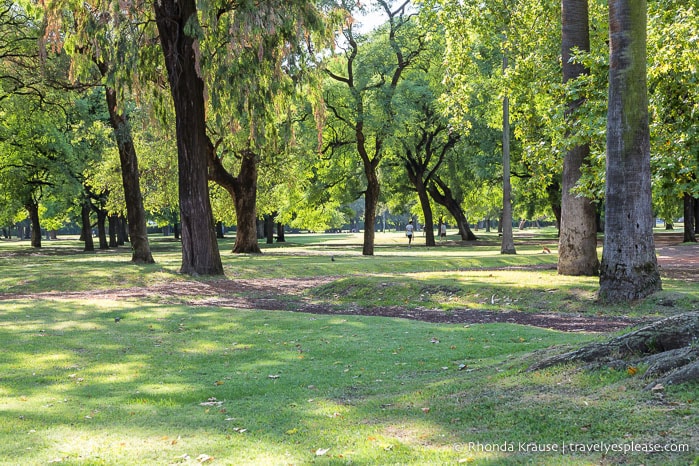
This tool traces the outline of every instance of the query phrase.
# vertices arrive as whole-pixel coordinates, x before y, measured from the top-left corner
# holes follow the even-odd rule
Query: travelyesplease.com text
[[[691,447],[687,444],[667,444],[630,442],[626,443],[608,443],[604,442],[592,443],[548,443],[526,442],[512,442],[506,441],[499,443],[491,443],[471,442],[460,444],[455,444],[454,448],[460,451],[465,451],[473,453],[534,453],[557,452],[561,454],[592,453],[620,453],[624,454],[637,453],[680,452],[689,452]]]

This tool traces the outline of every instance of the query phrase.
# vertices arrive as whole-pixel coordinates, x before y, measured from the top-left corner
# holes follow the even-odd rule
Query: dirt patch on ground
[[[305,297],[306,290],[332,282],[339,277],[321,277],[306,279],[234,279],[221,279],[201,281],[177,281],[153,286],[111,290],[101,290],[86,292],[51,292],[27,295],[19,294],[0,295],[0,299],[94,299],[127,300],[140,299],[160,303],[183,304],[195,306],[213,306],[243,309],[278,310],[319,314],[344,315],[367,315],[410,319],[438,323],[461,324],[494,323],[512,323],[573,332],[605,332],[616,331],[641,322],[637,319],[618,317],[605,317],[592,315],[509,311],[487,311],[468,309],[458,309],[449,311],[430,309],[417,306],[382,306],[380,302],[370,308],[353,305],[336,306],[313,302]],[[699,282],[699,245],[673,244],[664,243],[657,248],[662,277]]]
[[[279,310],[331,315],[363,315],[402,318],[437,323],[460,324],[495,323],[512,323],[573,332],[605,332],[614,331],[636,324],[638,320],[621,317],[607,317],[545,313],[533,313],[514,311],[485,311],[469,309],[443,310],[404,306],[381,306],[361,307],[352,305],[338,306],[312,302],[304,297],[305,290],[331,282],[338,277],[308,279],[240,280],[179,281],[148,287],[140,287],[112,290],[99,290],[87,292],[52,292],[27,295],[2,295],[0,299],[45,299],[49,300],[82,299],[131,300],[136,299],[162,303],[225,307],[244,309]]]

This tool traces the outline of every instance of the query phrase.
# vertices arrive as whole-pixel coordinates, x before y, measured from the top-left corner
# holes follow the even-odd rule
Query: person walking
[[[408,245],[410,249],[414,230],[413,222],[411,219],[408,224],[406,226],[406,235],[408,239]]]

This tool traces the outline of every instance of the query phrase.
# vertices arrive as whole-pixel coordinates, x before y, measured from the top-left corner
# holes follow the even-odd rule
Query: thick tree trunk
[[[197,21],[196,0],[161,0],[153,4],[175,109],[178,156],[180,216],[182,244],[182,273],[194,275],[220,275],[224,274],[215,232],[208,186],[208,167],[213,147],[206,133],[204,93],[204,83],[198,72],[195,41],[191,31],[191,21]]]
[[[565,275],[581,275],[590,276],[597,275],[599,270],[599,262],[597,254],[596,219],[595,205],[588,199],[577,195],[571,192],[581,177],[581,168],[587,164],[590,152],[589,143],[571,148],[565,155],[563,166],[561,202],[561,216],[558,257],[558,273]],[[589,29],[588,0],[562,0],[562,51],[563,81],[564,83],[590,73],[582,64],[571,62],[571,55],[574,48],[584,51],[589,51]],[[566,115],[570,128],[574,125],[575,111],[585,100],[578,99],[568,103]]]
[[[650,152],[646,74],[646,0],[610,0],[609,5],[610,31],[610,50],[609,97],[607,131],[606,204],[604,247],[600,277],[599,299],[608,302],[626,302],[643,298],[661,289],[661,282],[658,270],[653,235],[653,222],[651,198]]]
[[[94,245],[90,218],[91,208],[89,199],[84,199],[81,209],[81,215],[82,225],[81,236],[84,241],[84,251],[89,252],[94,251]]]
[[[31,246],[35,248],[40,248],[42,239],[41,236],[41,232],[39,212],[39,208],[38,203],[32,201],[26,204],[25,208],[27,209],[30,221],[31,241]]]
[[[224,236],[223,222],[220,221],[216,223],[216,236],[218,239],[222,239],[226,236]]]
[[[119,216],[118,220],[117,231],[117,245],[122,246],[128,241],[127,224],[126,220],[123,216]]]
[[[459,202],[454,197],[452,192],[443,180],[437,176],[433,176],[432,181],[428,187],[429,194],[435,202],[445,207],[456,221],[462,241],[474,241],[478,239],[471,230],[469,226],[468,221]]]
[[[274,237],[275,225],[274,218],[271,214],[264,215],[265,224],[266,244],[274,244]]]
[[[251,150],[242,151],[240,171],[237,177],[233,177],[223,166],[222,161],[212,153],[209,162],[210,166],[209,173],[209,178],[222,187],[230,194],[235,204],[237,224],[236,237],[233,253],[261,253],[257,239],[257,218],[256,201],[258,172],[257,167],[257,157]]]
[[[694,198],[694,216],[695,230],[695,234],[699,234],[699,197],[695,197],[697,198]]]
[[[695,206],[696,200],[689,193],[685,193],[683,198],[684,210],[684,235],[683,242],[697,242],[695,226],[696,219],[695,216]]]
[[[132,256],[131,261],[135,263],[154,263],[147,234],[146,216],[140,186],[140,175],[138,167],[138,161],[129,122],[124,114],[118,111],[117,92],[112,88],[107,86],[106,97],[110,120],[115,136],[119,153],[127,216],[130,229]]]

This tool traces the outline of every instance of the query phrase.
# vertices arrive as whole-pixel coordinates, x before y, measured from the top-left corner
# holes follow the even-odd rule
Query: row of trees
[[[669,220],[680,214],[678,207],[685,199],[685,224],[691,233],[698,191],[695,125],[697,94],[690,39],[699,29],[692,5],[670,0],[651,1],[647,39],[645,5],[631,11],[625,1],[602,2],[577,0],[526,2],[520,0],[400,2],[377,0],[367,7],[352,1],[185,1],[133,2],[54,0],[41,7],[3,0],[0,27],[7,40],[0,51],[0,144],[6,156],[0,169],[5,224],[22,208],[38,223],[80,215],[89,229],[91,208],[102,218],[127,218],[135,262],[153,262],[144,226],[147,216],[181,223],[183,273],[222,274],[214,226],[217,219],[238,225],[234,252],[258,252],[256,221],[260,217],[315,230],[343,223],[343,207],[360,198],[364,200],[364,255],[374,254],[374,233],[380,209],[418,213],[425,224],[427,245],[433,244],[434,213],[451,217],[464,239],[475,239],[466,218],[503,217],[503,252],[513,252],[509,196],[519,217],[554,215],[561,227],[559,273],[601,274],[603,294],[613,300],[640,297],[660,287],[652,242],[651,177],[657,215]],[[601,271],[595,249],[599,213],[605,212],[607,232]],[[361,12],[382,17],[382,25],[371,31],[356,21]],[[652,66],[645,69],[647,43]]]

